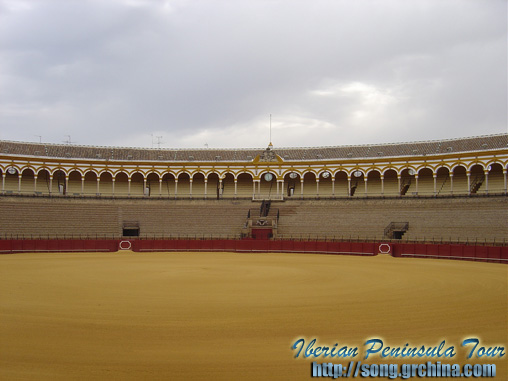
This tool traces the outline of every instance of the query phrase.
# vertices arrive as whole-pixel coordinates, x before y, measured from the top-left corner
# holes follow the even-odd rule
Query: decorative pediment
[[[272,150],[271,145],[261,153],[254,158],[253,163],[282,163],[283,159]]]

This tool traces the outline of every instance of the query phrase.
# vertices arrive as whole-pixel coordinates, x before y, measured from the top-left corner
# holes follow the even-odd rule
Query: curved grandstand
[[[264,237],[330,239],[405,239],[430,241],[503,242],[508,230],[507,203],[508,133],[495,135],[445,140],[373,145],[297,148],[239,149],[151,149],[86,146],[0,141],[2,236],[51,236],[98,235],[112,237],[131,235],[166,237],[229,237],[252,236],[253,231],[270,230]]]

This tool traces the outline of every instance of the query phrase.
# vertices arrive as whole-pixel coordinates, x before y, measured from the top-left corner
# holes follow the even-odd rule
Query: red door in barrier
[[[271,238],[272,236],[272,230],[271,228],[263,229],[257,229],[253,228],[251,234],[252,234],[252,238],[257,239],[267,240]]]

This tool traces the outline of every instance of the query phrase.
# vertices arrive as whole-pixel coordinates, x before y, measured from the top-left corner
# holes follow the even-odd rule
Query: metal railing
[[[277,241],[309,241],[342,242],[359,242],[372,243],[387,242],[408,243],[423,244],[421,243],[442,244],[456,244],[477,245],[508,246],[507,238],[500,240],[493,239],[488,241],[486,238],[458,237],[454,239],[441,237],[413,237],[410,239],[389,239],[385,237],[378,236],[358,235],[341,236],[337,235],[330,236],[318,234],[278,234],[276,238],[271,239]],[[120,239],[137,240],[238,240],[245,239],[240,232],[237,234],[168,234],[143,234],[137,237],[125,237],[119,234],[0,234],[0,240],[103,240],[122,240]]]

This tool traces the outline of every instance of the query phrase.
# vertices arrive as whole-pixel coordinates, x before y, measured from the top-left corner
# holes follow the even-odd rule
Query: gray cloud
[[[479,1],[471,0],[297,1],[98,1],[4,1],[0,5],[0,139],[35,141],[40,134],[46,142],[61,142],[67,134],[80,144],[151,146],[151,136],[163,136],[164,147],[202,147],[206,142],[212,147],[264,147],[268,140],[269,113],[273,114],[273,139],[276,146],[334,145],[434,139],[506,132],[507,120],[507,4],[504,0]]]

